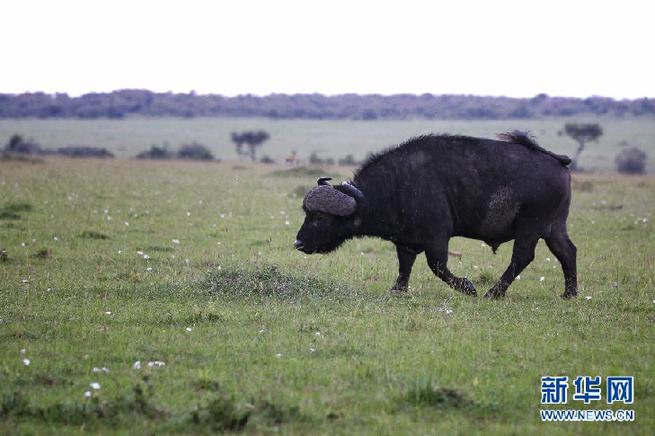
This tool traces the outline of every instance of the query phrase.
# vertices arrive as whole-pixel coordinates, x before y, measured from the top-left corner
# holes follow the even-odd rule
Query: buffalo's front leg
[[[448,252],[448,237],[434,242],[431,248],[426,251],[426,256],[429,266],[436,276],[445,282],[454,289],[459,291],[465,294],[474,296],[477,295],[475,287],[468,279],[461,277],[457,277],[447,268]]]
[[[512,256],[510,264],[503,274],[498,282],[485,294],[485,298],[499,298],[504,297],[507,289],[517,276],[522,272],[525,267],[531,263],[535,255],[535,248],[539,238],[533,235],[519,236],[515,239]]]
[[[417,252],[400,245],[396,245],[396,249],[399,263],[399,274],[390,292],[402,292],[407,291],[411,271],[417,255]]]

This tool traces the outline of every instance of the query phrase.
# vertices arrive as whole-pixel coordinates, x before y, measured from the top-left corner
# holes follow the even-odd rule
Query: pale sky
[[[15,93],[27,91],[66,92],[73,95],[94,91],[136,88],[158,91],[264,95],[272,93],[416,93],[530,96],[543,92],[550,95],[583,97],[598,95],[620,98],[655,97],[655,8],[646,1],[516,1],[510,0],[464,1],[298,1],[280,0],[258,1],[146,1],[2,0],[0,7],[0,92]]]

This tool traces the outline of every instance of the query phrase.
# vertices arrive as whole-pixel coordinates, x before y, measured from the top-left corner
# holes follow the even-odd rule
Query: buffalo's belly
[[[484,240],[508,240],[513,238],[514,234],[514,224],[520,208],[520,203],[514,190],[508,187],[499,187],[492,192],[484,201],[480,201],[472,211],[460,211],[458,216],[468,218],[465,231],[471,237]]]

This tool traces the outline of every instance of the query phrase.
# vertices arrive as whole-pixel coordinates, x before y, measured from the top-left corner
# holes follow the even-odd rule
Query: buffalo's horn
[[[357,207],[357,202],[353,197],[327,184],[317,186],[311,189],[306,195],[303,202],[305,208],[312,211],[318,211],[337,216],[348,216],[354,213]]]
[[[341,189],[346,193],[352,197],[355,198],[358,203],[363,203],[365,199],[364,195],[352,182],[348,181],[343,181],[341,187]]]
[[[317,185],[329,185],[329,181],[333,179],[330,177],[319,177],[317,180]]]

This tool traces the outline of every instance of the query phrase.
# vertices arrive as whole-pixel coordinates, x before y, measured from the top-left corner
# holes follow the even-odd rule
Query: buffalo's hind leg
[[[576,260],[577,250],[567,233],[565,227],[555,228],[549,237],[545,239],[547,245],[550,250],[556,257],[561,264],[565,280],[565,290],[562,296],[564,298],[571,298],[577,296],[577,271]]]
[[[415,251],[400,245],[396,245],[396,249],[399,263],[399,274],[397,279],[391,290],[392,293],[401,292],[405,292],[408,288],[408,284],[412,268],[418,253]]]
[[[531,263],[535,255],[535,248],[538,241],[539,237],[533,234],[519,236],[515,239],[512,256],[510,264],[503,274],[498,282],[485,294],[485,298],[499,298],[504,297],[507,289],[524,268]]]
[[[432,246],[426,252],[426,256],[428,264],[434,274],[454,289],[468,295],[476,296],[477,294],[475,287],[468,279],[461,277],[457,277],[447,268],[448,252],[448,239],[446,238],[433,243]]]

